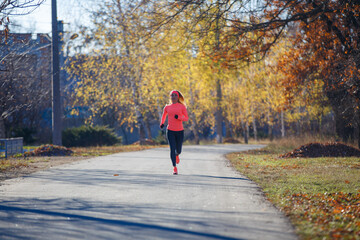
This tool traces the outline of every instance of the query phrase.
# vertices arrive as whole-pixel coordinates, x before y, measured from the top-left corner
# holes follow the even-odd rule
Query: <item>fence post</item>
[[[1,139],[0,140],[0,141],[4,143],[5,157],[6,158],[9,156],[19,153],[23,153],[23,138],[21,137],[17,138]]]
[[[8,149],[7,145],[7,141],[5,141],[5,158],[7,158],[7,152],[8,150],[7,147]]]

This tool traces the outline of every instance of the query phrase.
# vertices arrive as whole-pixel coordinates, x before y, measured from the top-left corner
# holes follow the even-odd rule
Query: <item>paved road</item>
[[[287,220],[266,201],[255,184],[233,170],[223,156],[225,153],[261,147],[254,145],[216,145],[212,146],[185,146],[181,158],[178,177],[173,175],[168,148],[164,148],[128,153],[121,153],[56,167],[21,178],[5,181],[0,188],[0,239],[150,239],[297,239]]]

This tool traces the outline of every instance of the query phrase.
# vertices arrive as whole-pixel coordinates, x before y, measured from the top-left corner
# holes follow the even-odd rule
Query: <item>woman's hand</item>
[[[163,129],[164,128],[164,124],[161,124],[160,127],[160,129]]]

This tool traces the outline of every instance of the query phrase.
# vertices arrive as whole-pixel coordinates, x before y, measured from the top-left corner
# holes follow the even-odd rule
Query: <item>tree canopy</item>
[[[107,113],[115,117],[119,123],[131,125],[146,129],[149,122],[159,118],[163,107],[168,101],[168,91],[178,88],[186,97],[190,115],[189,128],[196,139],[209,128],[218,134],[222,131],[222,123],[226,124],[227,135],[249,135],[249,128],[256,137],[258,128],[267,129],[267,135],[272,135],[273,127],[281,125],[283,136],[286,127],[291,128],[301,122],[305,127],[316,121],[321,125],[321,118],[331,112],[335,114],[337,134],[345,140],[353,136],[354,124],[360,124],[358,111],[359,91],[359,22],[359,1],[321,1],[317,0],[299,1],[292,0],[276,1],[226,1],[222,0],[206,1],[129,1],[112,0],[102,4],[101,9],[93,15],[94,29],[83,32],[85,43],[91,45],[93,50],[86,54],[75,56],[68,71],[79,79],[75,103],[91,106],[93,116],[104,117]]]

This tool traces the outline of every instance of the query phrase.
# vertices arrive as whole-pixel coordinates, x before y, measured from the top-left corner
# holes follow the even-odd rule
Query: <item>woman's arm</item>
[[[166,106],[165,105],[163,112],[160,125],[164,124],[166,119],[167,114],[168,114],[166,110]]]
[[[179,120],[184,121],[188,121],[189,117],[188,119],[188,115],[187,110],[185,106],[183,106],[182,113],[182,114],[183,115],[179,116]]]

